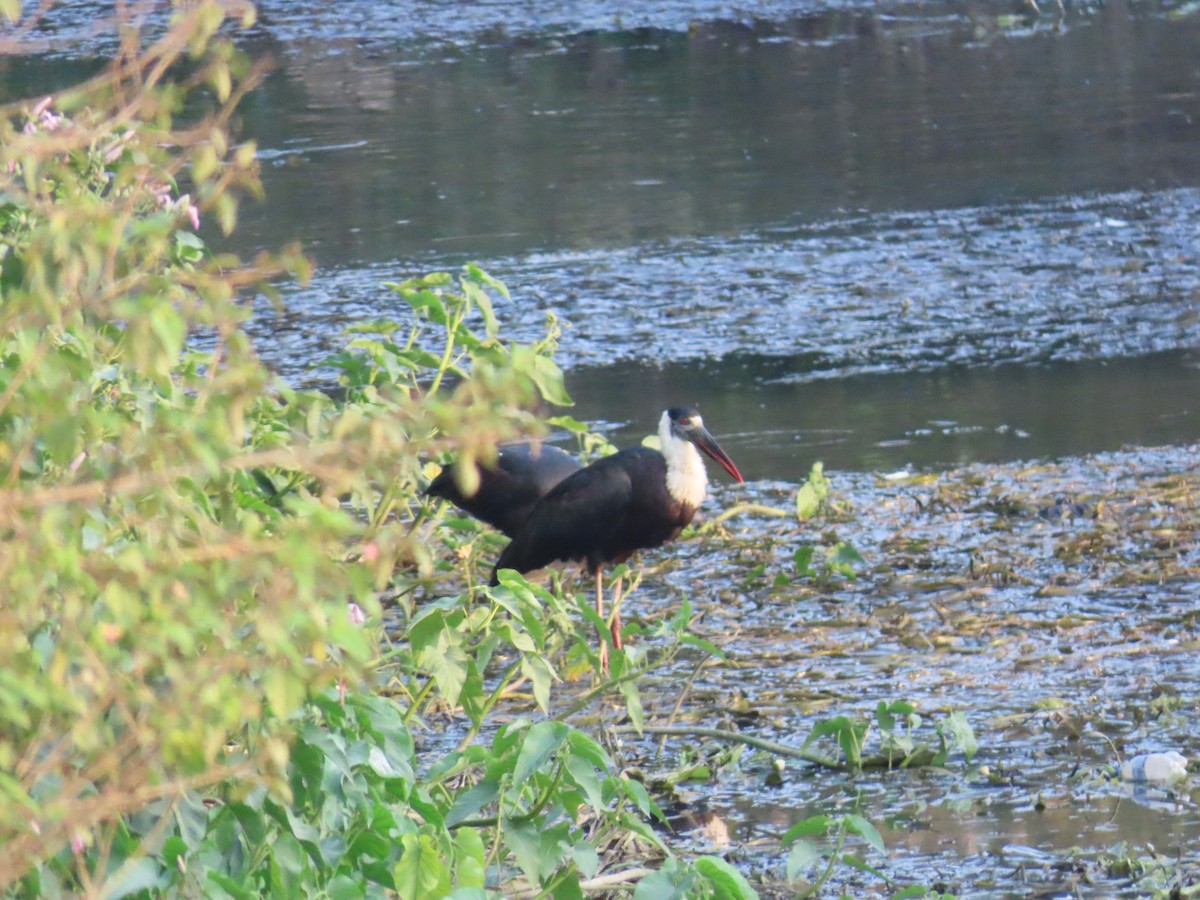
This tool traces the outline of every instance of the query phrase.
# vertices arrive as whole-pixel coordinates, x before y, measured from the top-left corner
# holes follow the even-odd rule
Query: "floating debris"
[[[1180,752],[1174,750],[1165,752],[1143,753],[1123,762],[1120,769],[1122,779],[1131,782],[1153,782],[1171,784],[1186,777],[1188,761]]]

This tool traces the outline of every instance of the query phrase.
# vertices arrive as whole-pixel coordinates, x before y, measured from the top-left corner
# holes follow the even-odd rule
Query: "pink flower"
[[[191,201],[190,194],[183,194],[175,204],[175,209],[183,211],[187,217],[193,229],[198,230],[200,223],[199,211],[195,204]]]
[[[52,96],[47,96],[34,107],[30,114],[30,118],[23,127],[23,133],[31,134],[37,131],[39,127],[47,131],[56,131],[64,121],[64,116],[52,112],[50,108],[53,101]]]
[[[347,610],[350,621],[356,626],[361,627],[365,624],[367,617],[365,612],[356,602],[349,602]]]
[[[168,208],[172,205],[171,192],[171,186],[164,184],[151,184],[150,188],[155,197],[157,204],[162,208]]]

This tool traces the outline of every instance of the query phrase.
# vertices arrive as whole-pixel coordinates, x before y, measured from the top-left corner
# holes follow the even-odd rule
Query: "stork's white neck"
[[[707,475],[701,455],[694,444],[678,437],[673,433],[669,416],[665,411],[660,420],[658,434],[667,469],[666,480],[668,492],[674,500],[697,509],[706,495]]]

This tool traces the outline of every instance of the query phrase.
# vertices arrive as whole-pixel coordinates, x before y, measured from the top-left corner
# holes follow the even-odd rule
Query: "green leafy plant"
[[[868,768],[889,768],[934,765],[943,766],[954,751],[961,751],[968,763],[978,750],[973,730],[961,712],[953,712],[934,723],[935,743],[918,739],[916,733],[924,721],[909,701],[880,701],[874,713],[873,722],[869,718],[838,715],[820,720],[814,724],[802,748],[806,750],[824,740],[830,740],[839,748],[843,766],[853,772]],[[867,746],[873,730],[878,731],[878,748],[873,750]]]
[[[869,728],[868,722],[861,719],[853,719],[843,714],[818,721],[811,730],[803,745],[805,749],[822,738],[832,738],[841,751],[846,768],[857,771],[862,768],[864,744]]]
[[[797,492],[796,501],[796,516],[801,520],[806,520],[815,517],[821,510],[829,496],[830,486],[828,480],[823,473],[823,462],[814,462],[806,479]]]
[[[258,189],[254,146],[235,144],[227,130],[233,108],[261,71],[219,34],[234,5],[208,1],[180,8],[167,32],[145,46],[132,20],[123,32],[122,56],[102,75],[75,90],[8,108],[0,119],[0,495],[0,575],[6,587],[0,634],[5,663],[0,692],[0,887],[109,894],[131,877],[148,878],[150,852],[172,819],[204,792],[262,793],[262,810],[285,810],[293,791],[291,747],[309,698],[359,683],[378,655],[373,629],[395,572],[430,570],[427,546],[395,512],[416,502],[424,459],[451,446],[486,456],[500,439],[537,427],[524,409],[538,400],[564,401],[560,374],[548,355],[554,340],[519,348],[498,340],[491,303],[504,287],[474,267],[397,286],[408,315],[393,327],[355,336],[340,360],[347,390],[343,401],[276,382],[258,359],[245,329],[250,296],[282,273],[304,275],[308,266],[295,250],[248,265],[209,252],[193,230],[204,216],[232,229],[240,191]],[[183,127],[172,126],[191,88],[208,88]],[[445,337],[437,352],[421,350],[439,328]],[[481,337],[466,327],[476,315],[484,322]]]
[[[799,896],[814,896],[829,879],[838,865],[842,864],[873,875],[887,882],[885,874],[866,861],[865,855],[849,852],[844,848],[852,836],[859,838],[870,848],[881,854],[887,853],[883,839],[873,824],[857,814],[845,814],[840,816],[816,815],[794,824],[782,835],[781,844],[785,849],[790,848],[787,863],[787,877],[790,882],[797,882],[806,872],[824,865],[816,879],[800,890]],[[833,846],[826,854],[815,839],[826,838],[832,834]]]
[[[393,315],[351,327],[344,348],[324,363],[339,383],[339,397],[288,387],[261,366],[245,328],[250,295],[280,273],[306,274],[295,251],[248,265],[210,252],[194,231],[201,216],[233,228],[238,190],[256,190],[255,148],[235,145],[227,131],[230,112],[259,74],[218,32],[232,8],[210,1],[182,10],[167,33],[145,48],[130,22],[122,62],[80,90],[13,108],[1,120],[0,313],[0,571],[8,590],[0,618],[5,667],[0,679],[0,891],[19,896],[475,896],[518,889],[571,896],[596,875],[605,848],[636,834],[653,859],[669,858],[658,875],[694,895],[754,896],[739,874],[720,859],[689,864],[670,856],[648,822],[661,815],[643,784],[623,774],[596,740],[549,713],[564,666],[596,667],[591,606],[508,576],[498,588],[441,590],[435,557],[453,539],[420,498],[430,458],[490,461],[499,441],[544,427],[526,410],[542,402],[569,403],[553,353],[558,329],[528,347],[503,341],[494,308],[508,289],[476,266],[397,282]],[[640,722],[636,676],[646,660],[638,651],[613,654],[612,683]],[[172,128],[190,87],[211,88],[209,112]],[[492,714],[526,683],[543,718]],[[686,609],[656,630],[678,644],[690,617]],[[190,73],[184,85],[167,82],[167,71]]]
[[[817,552],[816,548],[810,545],[801,546],[794,552],[795,577],[828,580],[835,576],[851,579],[856,578],[854,566],[864,564],[865,560],[854,547],[845,542],[839,541],[823,552],[819,565],[814,562]],[[791,578],[781,573],[774,585],[778,587],[790,582]]]
[[[811,544],[800,545],[794,552],[792,558],[794,569],[792,573],[780,572],[775,575],[772,586],[777,589],[786,586],[798,579],[811,579],[821,582],[828,582],[837,577],[856,578],[855,566],[864,565],[865,561],[859,552],[847,542],[834,539],[823,551]],[[796,517],[801,521],[811,521],[830,510],[830,483],[823,470],[823,464],[818,461],[813,464],[806,480],[796,492]],[[765,565],[759,564],[747,576],[748,585],[765,574]]]
[[[1119,842],[1100,853],[1096,864],[1106,877],[1124,879],[1135,885],[1139,896],[1151,897],[1155,900],[1165,900],[1198,896],[1200,892],[1193,876],[1174,854],[1165,854],[1151,846],[1140,848],[1131,847],[1125,842]]]
[[[585,463],[600,457],[611,455],[618,450],[602,433],[593,431],[584,423],[570,416],[559,415],[548,418],[547,424],[555,428],[559,428],[573,435],[577,442],[579,449],[579,456]]]

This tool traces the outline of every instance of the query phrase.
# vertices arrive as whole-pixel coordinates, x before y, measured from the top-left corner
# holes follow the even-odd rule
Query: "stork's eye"
[[[679,419],[679,423],[684,426],[687,426],[691,424],[691,419],[688,417],[683,417]]]

